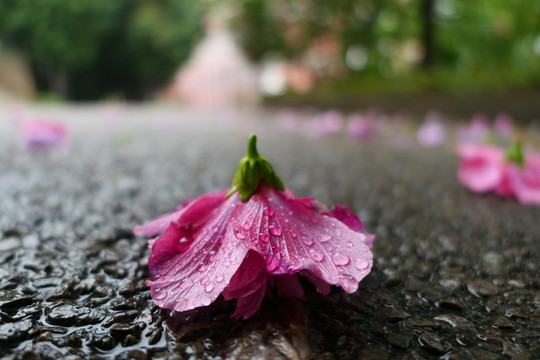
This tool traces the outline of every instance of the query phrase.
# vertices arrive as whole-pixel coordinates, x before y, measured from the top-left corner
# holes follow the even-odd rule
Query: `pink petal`
[[[226,194],[226,189],[219,192],[207,194],[202,196],[197,199],[190,199],[185,201],[172,213],[167,215],[163,215],[148,223],[140,226],[136,226],[134,230],[134,234],[137,235],[143,234],[149,237],[153,236],[166,230],[169,225],[174,221],[179,221],[180,217],[184,214],[189,206],[189,211],[181,221],[192,226],[203,223],[205,222],[210,214],[211,213],[207,210],[215,207],[215,206],[223,201]]]
[[[133,233],[136,235],[144,235],[150,237],[162,232],[166,230],[169,225],[173,222],[178,220],[183,212],[183,208],[182,210],[177,211],[167,215],[162,215],[158,217],[154,220],[150,222],[143,225],[139,225],[135,227]]]
[[[230,300],[234,298],[238,298],[255,292],[262,287],[265,288],[267,281],[267,276],[264,259],[257,253],[253,251],[249,251],[244,259],[244,260],[230,281],[229,285],[224,290],[223,295],[226,300]]]
[[[234,298],[238,298],[237,307],[235,311],[232,315],[233,318],[243,317],[245,319],[253,315],[259,310],[266,292],[267,280],[267,276],[264,259],[257,253],[253,251],[249,251],[241,265],[231,279],[229,285],[223,290],[223,295],[226,300],[230,300]]]
[[[21,127],[22,143],[27,148],[31,148],[35,149],[40,148],[48,148],[60,145],[65,144],[68,131],[67,127],[63,123],[49,121],[37,120],[35,121],[22,122]]]
[[[343,206],[334,205],[328,215],[335,218],[340,221],[346,225],[352,230],[359,233],[364,237],[364,241],[366,245],[370,248],[372,248],[375,239],[375,235],[367,233],[363,224],[359,218],[348,208]]]
[[[236,194],[225,200],[221,191],[221,202],[211,201],[218,194],[212,194],[203,201],[207,206],[207,214],[203,213],[201,206],[195,206],[203,197],[186,208],[177,225],[174,223],[170,225],[165,234],[157,239],[152,248],[152,253],[149,260],[149,267],[154,276],[154,280],[148,282],[153,300],[159,307],[183,311],[207,305],[214,301],[225,288],[244,260],[248,250],[245,246],[240,245],[234,234],[230,225],[230,217],[235,207],[240,201]],[[187,248],[179,248],[179,241],[184,237],[184,232],[190,232],[192,244]],[[186,220],[192,221],[199,226],[191,227],[187,226]],[[205,217],[203,222],[196,215]],[[208,207],[210,202],[214,207]]]
[[[435,147],[439,146],[443,144],[445,140],[445,128],[441,121],[429,119],[420,127],[417,133],[417,139],[420,145],[426,147]]]
[[[236,319],[242,317],[244,320],[254,315],[260,308],[262,304],[266,291],[266,287],[261,287],[256,291],[249,294],[238,299],[237,306],[231,317]]]
[[[358,232],[364,230],[364,226],[360,219],[347,207],[344,206],[334,205],[330,211],[328,216],[335,218],[343,223],[349,227],[352,231]]]
[[[364,242],[365,236],[353,231],[337,219],[319,214],[316,210],[306,207],[304,202],[285,197],[282,192],[278,192],[263,185],[247,202],[238,204],[232,214],[232,223],[235,236],[252,249],[264,256],[268,273],[275,275],[293,274],[302,270],[311,274],[311,278],[319,278],[330,284],[340,286],[349,293],[356,291],[359,281],[369,273],[372,265],[372,253]]]
[[[457,149],[458,154],[463,158],[459,165],[458,172],[458,180],[469,189],[476,192],[485,192],[494,190],[502,181],[503,177],[503,153],[501,149],[492,147],[469,145],[460,145]]]
[[[508,167],[508,177],[510,185],[520,203],[525,204],[533,204],[540,205],[540,166],[535,166],[529,162],[527,162],[525,168],[521,170],[513,164]]]

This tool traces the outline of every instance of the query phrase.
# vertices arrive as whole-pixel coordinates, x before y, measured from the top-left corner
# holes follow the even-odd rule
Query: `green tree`
[[[12,46],[23,51],[31,60],[38,85],[42,90],[55,91],[74,99],[88,99],[97,98],[111,92],[124,94],[128,97],[140,98],[169,78],[181,62],[186,59],[200,32],[200,13],[191,0],[79,0],[75,1],[57,0],[1,0],[0,5],[0,38]]]

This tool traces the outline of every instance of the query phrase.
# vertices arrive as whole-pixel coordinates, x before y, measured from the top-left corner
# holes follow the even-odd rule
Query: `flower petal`
[[[540,205],[540,166],[532,166],[531,162],[528,162],[523,170],[521,170],[514,165],[507,167],[507,171],[508,181],[517,199],[523,204],[535,204]]]
[[[156,234],[164,232],[173,221],[180,221],[181,216],[187,211],[187,217],[181,220],[182,223],[187,224],[193,223],[196,224],[200,224],[207,220],[210,211],[207,210],[214,208],[223,201],[227,190],[222,190],[221,192],[206,194],[196,199],[190,199],[183,202],[175,211],[170,214],[160,216],[148,223],[140,226],[136,226],[134,230],[134,234],[137,235],[143,234],[148,237],[155,236]]]
[[[235,273],[242,263],[249,249],[238,242],[233,233],[230,224],[230,216],[235,207],[240,201],[237,195],[233,195],[214,209],[208,209],[209,214],[205,216],[198,207],[187,207],[179,222],[180,227],[174,223],[170,225],[164,235],[157,239],[152,248],[152,253],[149,260],[149,267],[154,276],[154,280],[147,282],[151,288],[151,294],[157,306],[178,311],[183,311],[202,306],[206,306],[213,302],[226,287]],[[203,215],[206,221],[200,228],[195,227],[191,246],[180,249],[178,243],[186,231],[194,229],[185,230],[180,223],[185,219],[195,221],[195,214]]]
[[[469,189],[476,192],[485,192],[494,190],[501,182],[503,177],[503,153],[501,149],[492,147],[469,145],[462,144],[457,147],[457,152],[463,158],[458,169],[458,180]]]
[[[268,276],[266,272],[264,259],[256,252],[250,250],[246,255],[241,265],[231,279],[229,285],[223,290],[223,296],[227,301],[238,297],[237,307],[235,311],[232,315],[233,318],[243,317],[245,319],[251,316],[257,312],[262,304],[266,290]]]
[[[258,252],[265,258],[267,272],[274,275],[293,274],[305,269],[309,271],[313,277],[319,278],[330,284],[340,286],[349,293],[356,291],[359,281],[369,273],[372,265],[372,254],[365,242],[366,235],[355,232],[335,218],[319,214],[316,210],[306,207],[306,202],[288,198],[281,193],[264,186],[246,202],[239,204],[232,214],[232,223],[235,236],[243,241],[245,245]]]

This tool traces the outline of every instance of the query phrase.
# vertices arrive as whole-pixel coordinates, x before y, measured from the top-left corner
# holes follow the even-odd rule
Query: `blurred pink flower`
[[[446,130],[444,125],[440,119],[440,115],[433,113],[429,113],[426,117],[426,121],[424,123],[419,129],[417,133],[417,139],[420,145],[426,147],[435,147],[439,146],[443,144],[445,140],[445,134]]]
[[[470,123],[466,125],[459,126],[456,131],[456,135],[458,142],[463,143],[479,143],[483,142],[489,131],[489,119],[485,115],[481,114],[475,114],[472,118]]]
[[[227,190],[205,195],[183,204],[179,210],[136,228],[135,233],[150,236],[163,232],[151,245],[152,251],[149,260],[149,267],[155,279],[148,282],[154,302],[160,307],[182,311],[210,305],[221,293],[226,300],[238,299],[236,311],[231,316],[245,319],[253,315],[260,309],[264,296],[274,289],[279,296],[298,299],[304,299],[304,292],[297,276],[302,275],[314,284],[320,293],[328,294],[331,285],[341,286],[348,294],[356,291],[359,283],[370,271],[373,262],[370,247],[375,237],[367,233],[362,222],[346,207],[335,207],[329,211],[313,198],[295,198],[288,189],[278,190],[268,184],[275,175],[270,167],[271,175],[267,172],[246,199],[242,180],[235,175],[232,189],[241,189],[229,196]],[[247,174],[241,163],[237,174]],[[249,169],[268,168],[259,164]],[[248,158],[248,162],[263,158]]]
[[[540,154],[528,154],[523,160],[523,166],[508,160],[508,154],[501,147],[475,145],[471,144],[461,144],[457,146],[457,151],[461,158],[461,162],[458,171],[458,180],[465,186],[472,191],[481,193],[490,192],[494,192],[502,196],[509,197],[516,197],[518,201],[524,204],[540,204]]]
[[[68,128],[63,123],[41,120],[37,120],[35,121],[22,121],[20,124],[21,139],[23,147],[30,149],[43,149],[61,146],[67,146],[67,142]]]
[[[347,133],[350,137],[354,139],[365,140],[375,137],[376,129],[374,117],[369,114],[361,114],[357,113],[350,116],[347,125]]]
[[[315,116],[307,125],[308,125],[305,129],[304,134],[309,137],[314,138],[318,138],[337,133],[343,128],[344,118],[343,114],[336,110],[329,110]]]

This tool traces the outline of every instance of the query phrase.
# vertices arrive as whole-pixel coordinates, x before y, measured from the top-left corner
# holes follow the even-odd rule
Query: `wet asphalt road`
[[[453,359],[540,359],[540,207],[527,207],[510,200],[471,194],[456,182],[456,159],[449,146],[427,151],[406,140],[397,142],[388,137],[363,143],[351,141],[342,132],[318,140],[284,132],[276,126],[273,115],[254,111],[238,113],[231,111],[199,113],[165,106],[108,108],[88,107],[24,109],[29,114],[44,114],[64,120],[71,128],[71,149],[36,152],[21,151],[7,108],[1,111],[0,128],[0,355],[7,359],[73,359],[130,358],[217,359],[221,358],[346,359],[442,358]],[[205,309],[176,314],[154,307],[144,280],[148,279],[146,239],[132,236],[132,227],[176,207],[180,201],[228,186],[250,132],[258,133],[260,152],[270,160],[287,187],[298,196],[313,196],[325,203],[347,205],[360,215],[369,231],[376,234],[374,268],[355,294],[348,295],[336,287],[329,296],[321,296],[307,283],[308,300],[300,302],[276,299],[265,302],[261,313],[245,322],[229,319],[235,305],[220,300]]]

